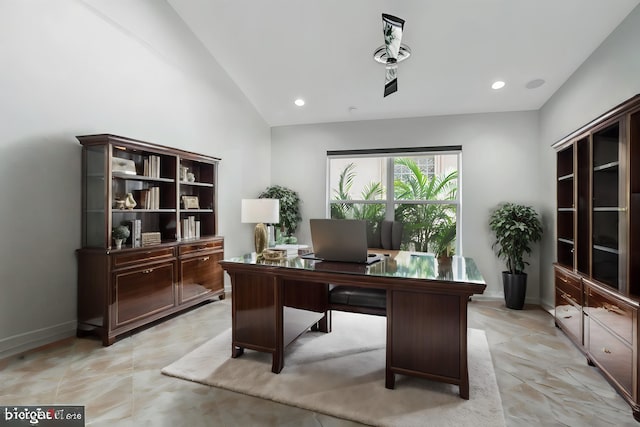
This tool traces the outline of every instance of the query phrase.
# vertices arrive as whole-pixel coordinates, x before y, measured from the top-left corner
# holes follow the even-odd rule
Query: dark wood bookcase
[[[554,144],[557,154],[557,232],[556,237],[557,261],[554,265],[555,281],[555,323],[585,354],[589,363],[598,367],[606,378],[631,406],[636,420],[640,421],[640,326],[638,315],[640,308],[640,94],[616,107]]]
[[[223,271],[217,263],[223,259],[224,242],[217,229],[217,168],[221,159],[111,134],[77,136],[83,148],[82,165],[82,248],[78,250],[78,335],[94,332],[100,335],[105,346],[112,344],[119,335],[205,301],[224,297]],[[114,244],[112,228],[125,224],[130,230],[130,236],[119,250]],[[122,205],[128,193],[137,203],[132,209]]]

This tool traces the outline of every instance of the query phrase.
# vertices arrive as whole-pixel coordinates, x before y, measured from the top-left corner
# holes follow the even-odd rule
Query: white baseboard
[[[77,321],[71,321],[48,327],[28,332],[5,338],[0,340],[0,359],[10,357],[33,349],[51,343],[74,336],[76,333]]]

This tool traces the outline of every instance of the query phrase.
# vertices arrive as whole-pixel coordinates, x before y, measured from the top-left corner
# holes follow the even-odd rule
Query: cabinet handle
[[[564,283],[568,283],[568,280],[562,277],[559,277],[560,280]]]
[[[148,274],[154,271],[154,269],[146,269],[148,270],[144,270],[143,273],[144,274]]]
[[[209,260],[210,257],[208,256],[204,257],[200,260],[203,262]]]
[[[611,351],[607,348],[605,347],[602,349],[603,353],[610,354],[611,354]]]

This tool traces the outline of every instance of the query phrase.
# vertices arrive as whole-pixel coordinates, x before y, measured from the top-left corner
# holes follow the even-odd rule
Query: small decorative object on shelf
[[[183,181],[187,181],[189,168],[184,166],[180,166],[180,180]]]
[[[161,242],[161,233],[157,232],[144,232],[146,233],[141,233],[141,242],[143,247],[156,244],[160,244]]]
[[[187,181],[190,182],[195,182],[195,175],[192,173],[187,173]]]
[[[126,208],[130,210],[134,208],[137,204],[134,198],[132,193],[127,193],[124,202],[125,209]]]
[[[122,246],[122,242],[127,239],[130,235],[130,231],[129,228],[123,225],[120,225],[112,229],[112,238],[113,238],[116,245],[116,249],[120,250]]]
[[[190,196],[184,195],[186,196],[182,196],[183,205],[184,209],[200,209],[198,196]]]
[[[117,157],[113,157],[112,162],[112,172],[117,173],[128,175],[136,175],[135,163],[131,160]]]

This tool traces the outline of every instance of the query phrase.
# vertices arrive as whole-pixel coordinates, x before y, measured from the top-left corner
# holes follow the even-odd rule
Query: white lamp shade
[[[265,223],[274,224],[279,223],[279,199],[272,199],[263,198],[259,199],[241,199],[241,223]]]

